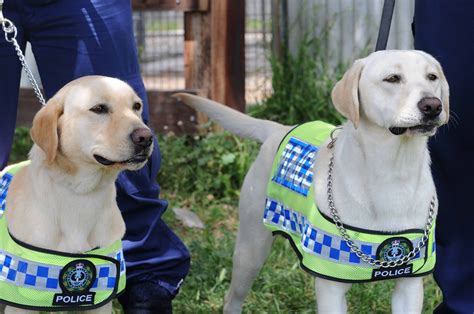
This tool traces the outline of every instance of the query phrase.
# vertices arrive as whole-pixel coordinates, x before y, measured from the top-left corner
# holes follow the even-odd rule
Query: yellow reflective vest
[[[0,302],[25,309],[44,311],[69,311],[94,309],[103,305],[110,301],[125,289],[125,263],[120,239],[108,247],[95,249],[81,254],[74,254],[49,250],[33,246],[22,242],[16,239],[9,233],[5,217],[7,191],[14,174],[22,167],[30,163],[26,161],[6,168],[0,175]]]
[[[332,219],[320,212],[314,200],[314,175],[314,164],[318,162],[317,157],[319,146],[327,140],[334,126],[318,121],[314,121],[298,126],[288,133],[280,145],[274,161],[267,187],[267,195],[263,221],[265,226],[275,234],[281,235],[289,240],[300,261],[301,268],[313,275],[342,282],[363,282],[396,278],[427,275],[433,271],[436,258],[436,248],[434,238],[434,225],[432,226],[427,243],[412,260],[401,266],[389,268],[378,268],[363,261],[348,247],[347,243],[340,235]],[[404,256],[421,241],[423,230],[413,229],[397,232],[385,232],[362,229],[348,225],[344,225],[353,241],[364,253],[381,260],[392,261]]]

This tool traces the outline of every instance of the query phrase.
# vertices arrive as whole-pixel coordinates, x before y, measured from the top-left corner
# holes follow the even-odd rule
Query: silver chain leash
[[[332,153],[329,165],[327,183],[327,198],[331,216],[338,230],[340,235],[346,242],[351,251],[357,255],[361,259],[365,262],[375,267],[388,268],[399,266],[405,264],[415,257],[426,244],[429,237],[431,228],[433,224],[436,198],[434,194],[430,204],[429,211],[422,238],[414,248],[409,253],[398,259],[393,261],[387,261],[374,258],[370,255],[363,253],[361,249],[357,246],[348,234],[340,217],[335,206],[333,195],[333,180],[334,158],[334,153]],[[331,132],[331,148],[333,147],[337,138]]]
[[[3,17],[2,9],[3,1],[0,1],[0,16],[2,28],[5,34],[5,40],[13,45],[17,55],[30,83],[33,87],[35,94],[42,106],[45,106],[46,104],[45,100],[37,83],[27,63],[24,55],[16,39],[17,33],[17,29],[13,22]]]

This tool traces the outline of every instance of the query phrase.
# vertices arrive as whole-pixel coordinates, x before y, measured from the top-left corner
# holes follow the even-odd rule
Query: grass
[[[259,32],[263,30],[263,29],[270,30],[271,30],[272,25],[270,20],[265,20],[253,18],[246,18],[245,21],[245,30],[248,32]]]
[[[183,28],[183,22],[180,20],[154,20],[147,23],[146,28],[148,32],[153,32],[151,33],[158,32],[175,31],[184,29]]]

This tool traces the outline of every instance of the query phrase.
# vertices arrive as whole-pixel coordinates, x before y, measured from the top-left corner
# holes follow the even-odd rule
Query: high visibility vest
[[[378,268],[362,260],[348,247],[347,243],[340,235],[332,219],[320,212],[314,200],[314,177],[319,173],[313,173],[320,145],[328,139],[333,126],[319,121],[314,121],[298,126],[288,133],[279,146],[268,183],[263,222],[265,226],[275,234],[281,235],[289,240],[299,259],[301,267],[310,274],[320,277],[343,282],[361,282],[426,275],[433,271],[436,258],[436,248],[434,238],[434,225],[432,226],[427,243],[412,260],[401,266],[389,268]],[[396,260],[410,252],[421,240],[424,230],[414,229],[397,232],[386,232],[363,229],[344,224],[350,237],[364,253],[381,260],[390,261]]]
[[[6,168],[0,175],[0,302],[21,308],[42,311],[71,311],[97,308],[110,301],[125,289],[125,263],[120,239],[108,247],[95,249],[84,253],[76,254],[55,251],[37,247],[24,243],[16,239],[9,233],[4,213],[6,209],[6,199],[8,188],[14,174],[22,167],[30,163],[26,161]]]

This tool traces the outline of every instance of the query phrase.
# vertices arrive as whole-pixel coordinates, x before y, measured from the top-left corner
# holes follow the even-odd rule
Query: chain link
[[[407,263],[417,255],[426,244],[429,237],[431,228],[433,224],[436,198],[434,194],[430,204],[429,211],[422,238],[414,248],[409,253],[398,259],[393,261],[388,261],[376,259],[369,255],[362,252],[360,248],[356,245],[347,232],[347,230],[344,226],[342,221],[336,209],[333,196],[333,179],[334,157],[334,152],[330,159],[327,183],[327,197],[331,216],[341,236],[346,242],[351,251],[357,255],[361,259],[365,262],[373,266],[384,268],[389,268],[403,265]]]
[[[2,28],[5,33],[5,40],[13,45],[17,55],[30,83],[33,87],[35,93],[41,105],[45,106],[46,104],[45,100],[37,83],[27,63],[24,55],[16,39],[17,33],[17,29],[15,25],[9,20],[4,17],[1,21]]]

